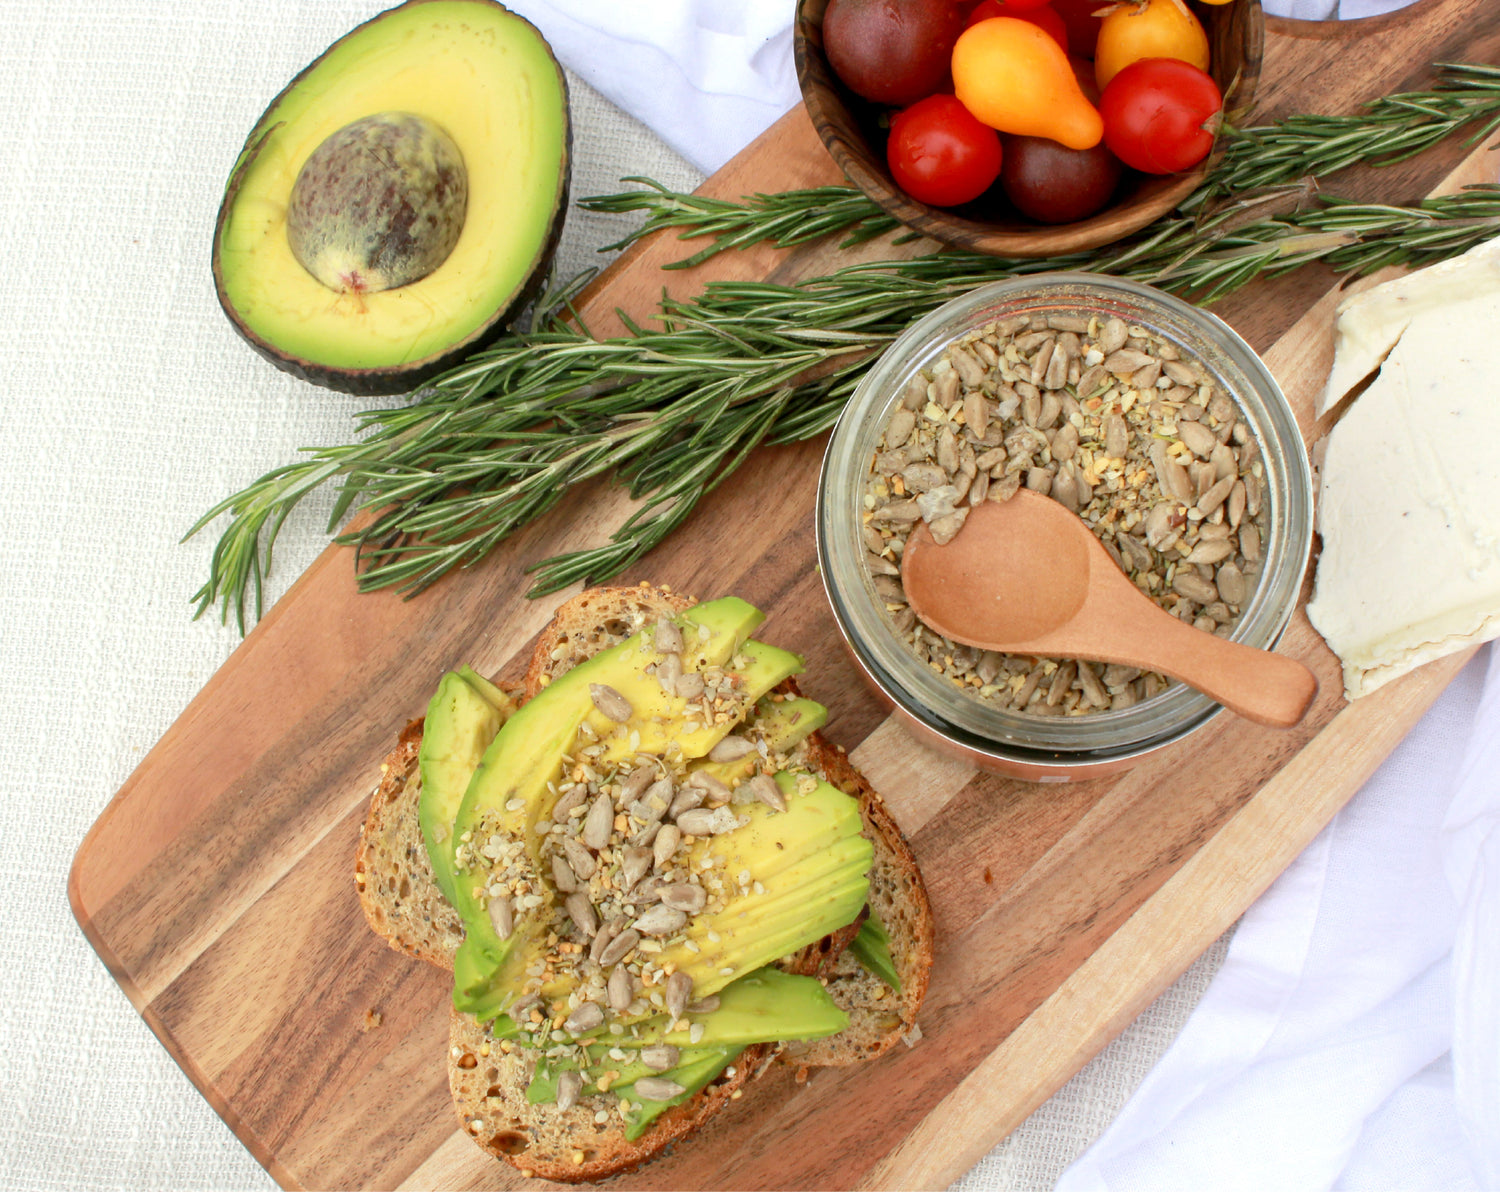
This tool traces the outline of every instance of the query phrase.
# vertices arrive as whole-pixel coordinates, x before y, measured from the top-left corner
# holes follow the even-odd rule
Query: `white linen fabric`
[[[564,63],[608,99],[637,118],[705,174],[713,172],[801,99],[793,64],[789,0],[695,0],[665,4],[657,0],[518,0],[507,5],[536,24]]]
[[[276,90],[331,41],[394,0],[203,0],[188,6],[149,0],[0,0],[0,343],[7,345],[7,408],[0,420],[0,681],[9,730],[0,736],[0,1056],[0,1189],[272,1188],[273,1184],[150,1034],[71,920],[64,890],[71,857],[106,803],[240,640],[234,629],[189,618],[188,596],[205,577],[212,539],[177,540],[200,512],[304,446],[346,441],[365,401],[316,390],[275,371],[237,340],[216,307],[208,267],[209,233],[225,176],[245,133]],[[1142,1093],[1177,1113],[1165,1144],[1206,1137],[1197,1089],[1226,1100],[1238,1085],[1256,1092],[1288,1065],[1361,1060],[1355,1110],[1317,1118],[1336,1134],[1288,1139],[1324,1160],[1307,1186],[1382,1187],[1410,1155],[1429,1156],[1415,1187],[1496,1186],[1452,1124],[1458,1114],[1470,1138],[1500,1138],[1494,1107],[1497,857],[1494,730],[1474,728],[1481,673],[1476,662],[1406,745],[1431,761],[1404,799],[1365,792],[1252,913],[1213,1000],[1249,1024],[1259,983],[1290,991],[1260,1051],[1237,1050],[1198,1023]],[[575,196],[612,191],[631,173],[687,190],[797,101],[788,37],[792,0],[512,0],[552,40],[571,75]],[[1231,946],[1226,938],[961,1184],[966,1188],[1045,1189],[1106,1126],[1178,1033]],[[1347,1011],[1333,952],[1309,970],[1332,1002],[1306,1000],[1289,968],[1330,939],[1323,904],[1362,909],[1341,884],[1365,876],[1403,882],[1389,923],[1363,919],[1360,999]],[[273,601],[322,549],[331,495],[321,494],[285,526],[266,598]],[[559,254],[559,272],[576,273],[631,222],[572,210]],[[1388,0],[1275,0],[1305,17],[1368,15],[1401,5]],[[1142,1113],[1133,1109],[1069,1179],[1115,1186],[1111,1145]],[[1170,1165],[1132,1144],[1123,1166],[1148,1185],[1166,1188]],[[1484,725],[1495,724],[1494,676],[1484,692]],[[1435,781],[1451,770],[1457,795],[1450,801]],[[1433,873],[1444,873],[1453,892],[1445,905]]]
[[[1500,905],[1500,653],[1486,646],[1352,801],[1243,917],[1222,967],[1176,1041],[1100,1139],[1061,1179],[1058,1192],[1141,1189],[1460,1189],[1500,1187],[1500,1076],[1496,1064],[1496,1025],[1500,1010]]]

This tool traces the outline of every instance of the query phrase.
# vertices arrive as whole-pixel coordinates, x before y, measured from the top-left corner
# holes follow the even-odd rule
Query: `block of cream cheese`
[[[1329,434],[1322,470],[1318,522],[1323,544],[1308,616],[1343,663],[1346,697],[1354,699],[1435,658],[1500,635],[1500,242],[1492,241],[1451,262],[1365,292],[1340,309],[1337,357],[1324,404],[1330,406],[1378,365],[1379,373]]]
[[[1320,414],[1330,408],[1378,367],[1413,320],[1444,316],[1456,299],[1481,298],[1500,293],[1500,238],[1482,243],[1462,255],[1352,295],[1339,305],[1336,323],[1334,363],[1317,407]]]

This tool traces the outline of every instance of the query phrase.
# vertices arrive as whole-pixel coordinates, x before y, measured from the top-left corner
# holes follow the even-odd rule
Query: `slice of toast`
[[[847,1030],[822,1040],[748,1047],[730,1068],[692,1098],[662,1115],[638,1141],[626,1140],[617,1117],[596,1124],[597,1107],[584,1100],[568,1111],[527,1102],[524,1094],[535,1058],[521,1049],[506,1051],[471,1016],[453,1011],[450,1026],[450,1085],[463,1129],[486,1151],[540,1177],[564,1182],[595,1181],[639,1166],[727,1105],[736,1091],[782,1054],[800,1066],[848,1065],[879,1055],[911,1032],[925,991],[933,953],[933,923],[928,899],[911,849],[878,795],[840,749],[815,732],[799,746],[793,758],[857,799],[875,855],[870,875],[870,905],[888,932],[902,987],[898,994],[865,970],[848,948],[858,928],[854,923],[780,963],[786,971],[818,976],[851,1019]],[[413,721],[382,766],[382,778],[361,833],[355,869],[362,905],[371,927],[398,950],[451,970],[463,925],[433,881],[418,822],[420,721]],[[697,603],[689,597],[644,585],[589,590],[563,604],[535,644],[523,686],[527,699],[586,658],[629,637],[661,617],[675,615]],[[790,679],[781,690],[799,694]]]

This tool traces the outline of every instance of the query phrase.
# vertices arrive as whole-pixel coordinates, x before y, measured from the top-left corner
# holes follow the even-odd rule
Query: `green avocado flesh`
[[[879,978],[890,988],[899,993],[901,989],[901,981],[890,951],[889,937],[883,925],[872,910],[862,923],[851,946],[852,952],[866,970]]]
[[[730,598],[694,607],[567,670],[509,716],[486,714],[488,704],[461,672],[445,676],[429,712],[429,730],[443,734],[432,750],[432,830],[426,838],[436,872],[448,872],[466,936],[454,960],[454,1006],[490,1025],[492,1037],[540,1052],[532,1098],[553,1099],[557,1074],[572,1068],[595,1077],[608,1070],[628,1128],[641,1129],[679,1096],[656,1103],[630,1092],[643,1075],[665,1077],[692,1095],[752,1043],[823,1037],[846,1028],[847,1019],[817,981],[768,967],[854,921],[868,898],[872,852],[855,799],[797,765],[797,747],[828,715],[819,703],[771,691],[802,666],[797,656],[750,638],[763,616],[747,603]],[[650,1045],[675,1047],[681,1053],[668,1074],[641,1067],[631,1051]],[[452,792],[469,775],[461,798]]]
[[[660,1017],[622,1036],[600,1035],[586,1045],[587,1061],[582,1068],[585,1094],[598,1092],[598,1081],[607,1073],[613,1073],[609,1089],[632,1106],[623,1116],[632,1139],[663,1110],[686,1099],[713,1079],[749,1045],[756,1043],[814,1039],[837,1033],[848,1025],[848,1018],[817,980],[768,968],[746,975],[722,989],[716,1009],[701,1015],[693,1014],[676,1030]],[[557,1077],[563,1070],[578,1069],[577,1059],[539,1062],[526,1094],[531,1103],[551,1102],[557,1099]],[[643,1076],[659,1076],[683,1087],[683,1094],[655,1102],[636,1095],[635,1082]],[[678,1049],[677,1063],[663,1071],[654,1070],[637,1058],[641,1048],[665,1043]]]
[[[435,879],[451,905],[456,897],[452,861],[451,836],[461,801],[484,752],[515,705],[504,693],[467,667],[444,675],[428,706],[418,758],[422,784],[419,806],[419,820]]]
[[[212,260],[221,304],[238,331],[271,362],[306,379],[354,393],[387,394],[409,390],[493,339],[542,278],[560,230],[569,177],[569,119],[565,80],[545,41],[530,24],[491,0],[411,0],[355,28],[294,79],[261,116],[231,172],[215,235]]]

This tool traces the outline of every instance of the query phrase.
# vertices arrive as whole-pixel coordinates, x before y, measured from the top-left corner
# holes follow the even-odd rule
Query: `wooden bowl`
[[[1035,222],[1013,211],[997,186],[963,208],[941,209],[918,202],[897,188],[885,161],[886,134],[880,119],[891,110],[861,99],[844,87],[829,66],[822,47],[822,21],[828,0],[799,0],[794,33],[795,61],[805,105],[824,144],[849,181],[902,224],[953,247],[1000,256],[1049,257],[1095,248],[1123,238],[1168,212],[1200,184],[1216,154],[1189,173],[1150,177],[1127,169],[1111,205],[1083,221],[1052,225]],[[1212,63],[1210,72],[1225,95],[1225,117],[1232,123],[1241,123],[1252,107],[1262,62],[1264,23],[1260,0],[1233,0],[1220,6],[1188,2],[1209,35]]]

